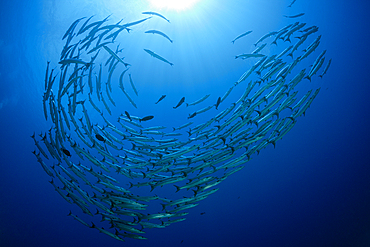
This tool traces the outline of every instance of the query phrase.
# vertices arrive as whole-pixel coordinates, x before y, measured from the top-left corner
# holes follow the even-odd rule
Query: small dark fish
[[[193,112],[195,113],[190,114],[188,118],[188,119],[192,118],[196,116],[197,112]]]
[[[306,13],[301,13],[296,15],[290,16],[283,15],[285,16],[283,17],[290,18],[296,18],[304,15]]]
[[[154,116],[148,116],[144,117],[138,120],[141,122],[142,121],[146,121],[150,120],[154,118]]]
[[[63,153],[64,153],[66,156],[71,157],[71,153],[66,149],[62,148]]]
[[[132,120],[130,114],[126,111],[125,112],[126,116],[128,117],[131,122]]]
[[[155,104],[157,104],[166,97],[166,95],[162,95],[160,98]]]
[[[206,213],[204,212],[199,213],[202,215],[203,215]]]
[[[184,239],[183,241],[182,239],[180,243],[183,243]]]
[[[185,97],[182,97],[180,101],[179,102],[176,107],[172,107],[175,109],[182,105],[184,103],[185,99]]]
[[[99,134],[96,134],[95,137],[100,141],[105,142],[105,138]]]
[[[215,106],[216,109],[218,109],[218,107],[221,102],[221,97],[219,97]]]

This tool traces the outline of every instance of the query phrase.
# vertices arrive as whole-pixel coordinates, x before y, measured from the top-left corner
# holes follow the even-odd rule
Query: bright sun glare
[[[175,10],[181,10],[190,9],[195,3],[199,1],[200,0],[149,0],[151,4],[155,7],[160,8],[165,8]]]

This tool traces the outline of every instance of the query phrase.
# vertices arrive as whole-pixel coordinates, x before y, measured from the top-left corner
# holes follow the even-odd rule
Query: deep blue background
[[[114,21],[125,18],[124,23],[142,18],[140,12],[150,10],[145,1],[124,0],[118,1],[52,1],[42,0],[27,1],[16,0],[0,2],[0,153],[0,246],[220,246],[370,246],[370,210],[369,85],[369,46],[368,15],[369,5],[362,1],[308,1],[298,0],[291,9],[286,7],[291,1],[265,0],[254,1],[230,0],[204,0],[193,9],[183,12],[160,10],[173,23],[169,24],[156,19],[152,26],[158,24],[174,41],[173,46],[158,38],[160,43],[150,45],[168,47],[168,51],[161,53],[168,58],[174,58],[175,67],[182,68],[177,75],[162,75],[166,78],[176,76],[171,82],[150,80],[151,74],[146,74],[148,63],[138,68],[137,74],[143,71],[151,85],[140,85],[142,92],[156,88],[152,99],[157,99],[163,93],[173,96],[165,103],[175,105],[181,95],[196,95],[195,100],[209,92],[228,89],[222,81],[237,77],[246,70],[245,65],[232,59],[225,60],[226,54],[233,56],[251,48],[251,43],[246,38],[234,47],[229,43],[235,36],[248,30],[254,30],[250,40],[256,40],[267,32],[279,29],[289,23],[283,16],[306,12],[304,18],[300,20],[319,27],[323,36],[321,47],[328,50],[326,56],[333,59],[332,66],[321,82],[322,90],[305,116],[301,117],[293,129],[274,148],[270,146],[252,159],[244,169],[230,177],[221,184],[218,192],[201,202],[199,206],[191,210],[187,220],[164,229],[147,230],[146,241],[131,240],[121,243],[86,227],[67,217],[69,206],[54,190],[32,153],[34,145],[30,135],[48,129],[43,117],[41,99],[45,66],[47,59],[56,61],[63,44],[61,38],[71,22],[80,17],[95,14],[101,19],[113,12]],[[135,46],[129,46],[132,61],[140,61],[142,54],[135,56]],[[169,123],[182,124],[171,116],[163,116]],[[154,66],[171,71],[169,66],[156,62]],[[143,41],[136,44],[140,49],[149,44]]]

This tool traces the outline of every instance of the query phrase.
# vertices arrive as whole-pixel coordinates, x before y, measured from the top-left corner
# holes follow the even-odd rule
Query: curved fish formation
[[[139,98],[131,73],[125,73],[132,65],[124,60],[121,49],[112,45],[118,35],[128,35],[132,27],[150,19],[146,18],[131,23],[121,24],[108,24],[108,18],[91,23],[92,16],[81,24],[79,19],[73,23],[62,38],[67,40],[61,53],[58,73],[47,64],[43,105],[46,120],[51,121],[51,129],[39,137],[32,135],[36,146],[34,153],[42,167],[51,179],[50,183],[67,202],[78,206],[84,214],[79,216],[70,211],[69,215],[87,227],[93,228],[122,242],[125,238],[144,239],[145,228],[162,228],[184,220],[188,210],[218,190],[217,186],[235,172],[240,171],[251,158],[269,145],[274,145],[291,130],[301,115],[305,113],[321,89],[314,87],[315,83],[311,82],[322,66],[326,74],[331,61],[324,67],[325,51],[314,57],[315,51],[320,44],[321,35],[314,37],[319,28],[314,26],[304,29],[305,23],[296,22],[277,31],[267,33],[255,43],[270,42],[270,46],[280,49],[277,54],[259,53],[268,43],[263,44],[253,52],[236,56],[241,59],[257,60],[245,73],[235,78],[227,91],[207,106],[197,108],[211,98],[208,94],[195,101],[186,103],[190,120],[177,127],[157,126],[145,127],[141,124],[149,124],[155,116],[151,115],[138,117],[117,107],[111,93],[115,90],[114,85],[118,85],[130,105],[140,108],[123,86],[123,78],[128,76],[132,89]],[[296,90],[298,83],[313,86],[309,91]],[[150,50],[144,50],[161,61],[170,63]],[[198,117],[205,112],[214,112],[213,117]],[[302,60],[307,60],[311,67],[301,68]],[[176,106],[168,108],[179,108],[185,101],[184,96]],[[298,38],[295,44],[286,43],[294,36]],[[167,195],[169,190],[177,193],[169,199]],[[115,84],[113,74],[120,75]],[[235,40],[246,35],[249,31],[238,36]],[[155,104],[164,99],[166,95],[162,96]]]

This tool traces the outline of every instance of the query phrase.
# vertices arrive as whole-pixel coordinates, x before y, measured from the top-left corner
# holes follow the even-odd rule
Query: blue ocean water
[[[0,246],[271,246],[370,246],[370,213],[369,154],[368,81],[369,33],[367,29],[369,4],[362,1],[353,2],[339,1],[298,1],[289,9],[290,1],[202,0],[190,9],[182,11],[156,9],[145,1],[124,0],[120,1],[14,1],[0,2],[2,13],[0,17],[0,103],[1,158],[0,171]],[[28,136],[47,131],[51,125],[44,118],[42,104],[46,61],[51,61],[51,68],[56,68],[64,42],[61,38],[72,22],[81,17],[95,15],[97,21],[111,14],[111,23],[136,21],[145,17],[140,13],[148,10],[159,12],[171,20],[170,24],[162,19],[155,18],[133,27],[131,33],[116,41],[124,50],[125,61],[134,64],[130,70],[139,92],[138,110],[133,109],[121,93],[113,95],[122,108],[117,107],[117,111],[127,110],[134,115],[155,115],[153,125],[178,126],[186,122],[189,111],[186,107],[172,109],[184,95],[189,103],[211,93],[209,103],[203,103],[202,107],[216,101],[253,63],[233,58],[237,55],[255,50],[253,43],[268,32],[280,29],[295,21],[282,16],[306,13],[299,21],[318,26],[322,36],[319,50],[327,50],[326,57],[334,61],[324,78],[314,77],[310,85],[306,79],[299,89],[304,90],[310,86],[321,86],[321,91],[304,116],[300,117],[294,127],[283,139],[254,155],[242,170],[230,176],[218,186],[219,190],[190,210],[186,220],[162,229],[146,229],[147,240],[128,239],[123,243],[82,225],[67,215],[70,209],[82,218],[82,211],[63,200],[49,183],[50,179],[31,152],[35,150],[34,141]],[[174,63],[173,67],[147,55],[143,48],[153,50]],[[162,37],[143,33],[149,29],[159,29],[172,37],[173,45]],[[193,119],[199,123],[218,113],[214,109]],[[254,32],[232,44],[231,40],[248,29]],[[238,100],[236,87],[228,99],[229,103]],[[158,105],[153,104],[163,93],[168,96]],[[174,195],[174,190],[167,193]]]

